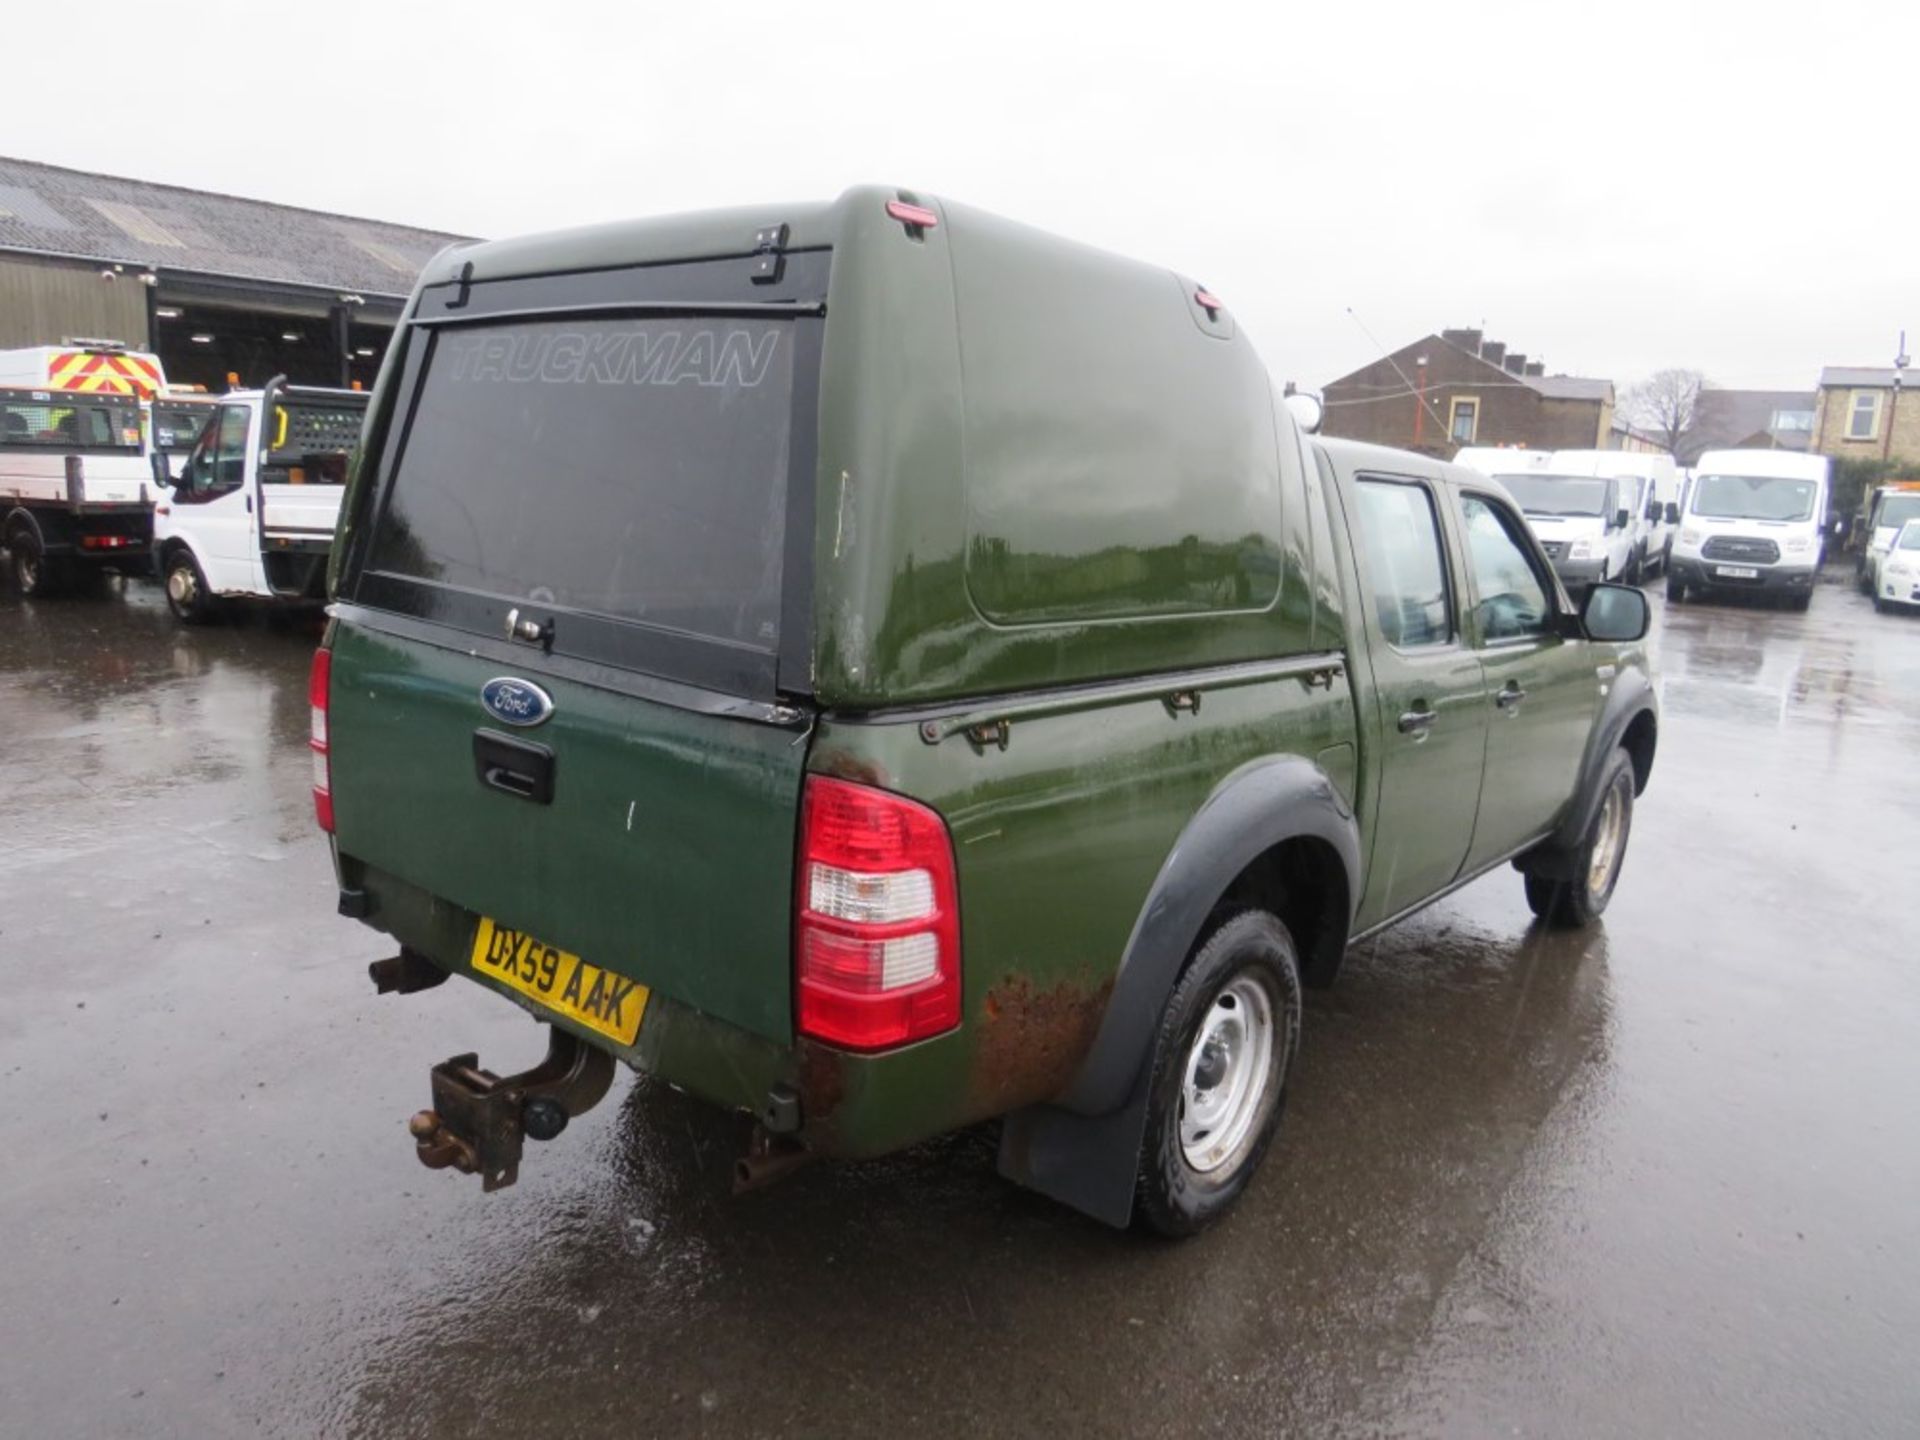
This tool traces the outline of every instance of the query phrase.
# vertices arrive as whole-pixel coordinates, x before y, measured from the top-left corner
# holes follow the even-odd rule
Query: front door
[[[184,476],[172,499],[178,528],[190,537],[213,592],[259,592],[261,567],[257,510],[247,465],[252,416],[249,406],[225,404],[205,427],[190,454]]]
[[[1486,780],[1467,864],[1476,870],[1514,852],[1551,828],[1573,796],[1580,763],[1602,692],[1586,642],[1564,636],[1555,614],[1559,602],[1548,571],[1527,542],[1523,520],[1504,501],[1486,492],[1469,491],[1459,496],[1457,516],[1462,535],[1470,606],[1467,629],[1483,668],[1487,690]]]
[[[1478,659],[1459,629],[1459,588],[1443,538],[1437,488],[1423,479],[1365,474],[1352,485],[1348,517],[1358,566],[1364,624],[1369,632],[1376,712],[1369,727],[1376,763],[1367,767],[1374,780],[1368,878],[1359,916],[1360,929],[1398,914],[1446,888],[1458,875],[1468,852],[1479,798],[1490,707]]]

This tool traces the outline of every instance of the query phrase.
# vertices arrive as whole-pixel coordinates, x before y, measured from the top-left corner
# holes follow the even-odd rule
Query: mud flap
[[[1107,1115],[1087,1116],[1053,1105],[1031,1106],[1009,1115],[1003,1123],[997,1163],[1000,1175],[1116,1228],[1127,1228],[1132,1220],[1153,1066],[1151,1053],[1134,1081],[1125,1105]]]

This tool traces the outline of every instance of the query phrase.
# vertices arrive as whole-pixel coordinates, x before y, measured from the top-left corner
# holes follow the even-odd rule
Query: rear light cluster
[[[132,548],[145,543],[133,537],[114,535],[86,535],[81,537],[81,545],[83,549],[109,549]]]
[[[872,1051],[909,1043],[952,1029],[960,1019],[959,939],[953,849],[945,824],[933,810],[883,790],[823,777],[808,777],[803,799],[796,952],[798,1027],[803,1034],[843,1048]]]
[[[310,744],[313,771],[312,790],[316,821],[324,832],[332,833],[335,827],[330,777],[329,716],[331,655],[329,649],[321,648],[315,652],[310,672],[309,693],[311,719]]]

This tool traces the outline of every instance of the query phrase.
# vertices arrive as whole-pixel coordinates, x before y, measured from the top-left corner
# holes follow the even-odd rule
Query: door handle
[[[1509,681],[1508,685],[1495,695],[1495,705],[1504,710],[1510,710],[1518,706],[1526,697],[1528,691]]]
[[[1425,732],[1431,727],[1436,718],[1436,711],[1428,710],[1414,710],[1403,713],[1398,719],[1398,728],[1402,734],[1414,734],[1424,737]]]
[[[493,730],[481,729],[473,734],[473,752],[477,779],[487,787],[536,804],[550,804],[554,793],[555,756],[551,748],[514,738]]]

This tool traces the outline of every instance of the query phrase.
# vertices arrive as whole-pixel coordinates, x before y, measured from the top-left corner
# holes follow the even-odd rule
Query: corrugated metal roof
[[[0,156],[0,247],[364,294],[405,296],[420,268],[447,243],[466,237],[176,187],[67,169]]]
[[[1889,388],[1893,386],[1896,373],[1893,367],[1823,367],[1819,382],[1820,388]],[[1904,389],[1909,383],[1920,389],[1920,371],[1907,371],[1901,382]]]

